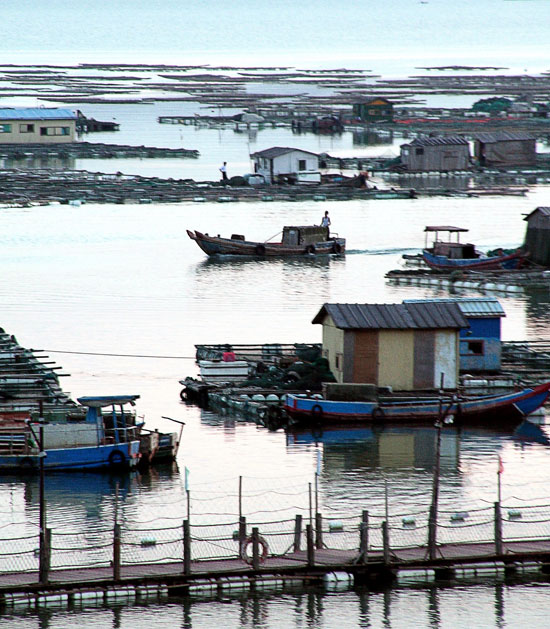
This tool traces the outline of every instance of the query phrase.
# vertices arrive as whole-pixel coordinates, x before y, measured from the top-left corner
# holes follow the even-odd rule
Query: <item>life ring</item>
[[[180,392],[180,397],[181,401],[185,402],[188,401],[188,394],[187,389],[185,386]]]
[[[126,458],[123,452],[119,450],[114,450],[109,454],[108,461],[110,468],[119,468],[123,466],[126,462]]]
[[[306,247],[306,253],[309,254],[314,254],[316,253],[316,249],[314,245],[312,244],[311,244]]]
[[[311,412],[311,416],[315,419],[319,420],[322,419],[324,412],[322,408],[319,404],[314,404],[316,405],[313,405],[310,412]]]
[[[255,251],[256,255],[260,256],[264,256],[266,254],[266,250],[265,245],[261,244],[257,244],[255,248]]]
[[[248,564],[252,566],[253,560],[253,555],[248,555],[247,550],[250,545],[253,545],[253,536],[248,536],[241,544],[239,554],[240,554],[240,558]],[[266,559],[268,555],[268,544],[266,540],[261,536],[257,536],[258,544],[260,552],[258,558],[260,563],[263,563]]]
[[[335,242],[334,243],[332,247],[332,252],[336,254],[337,254],[341,253],[342,249],[341,245],[339,243]]]
[[[379,421],[385,419],[385,413],[383,408],[379,406],[377,406],[371,411],[371,416],[374,421]]]

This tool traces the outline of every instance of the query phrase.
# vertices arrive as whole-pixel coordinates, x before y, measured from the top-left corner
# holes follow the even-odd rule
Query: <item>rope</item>
[[[151,355],[129,354],[110,353],[94,352],[73,351],[48,349],[40,350],[31,349],[32,352],[46,352],[63,354],[86,355],[100,356],[117,357],[147,358],[164,359],[192,360],[195,361],[196,357],[194,356],[173,356]]]

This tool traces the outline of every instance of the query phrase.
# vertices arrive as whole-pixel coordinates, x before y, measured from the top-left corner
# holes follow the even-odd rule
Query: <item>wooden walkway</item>
[[[426,569],[440,570],[441,578],[449,578],[449,570],[468,565],[497,563],[511,572],[522,563],[539,563],[543,571],[547,565],[550,572],[550,539],[530,541],[503,542],[503,554],[495,555],[495,545],[491,543],[451,544],[438,546],[438,556],[434,559],[428,559],[426,547],[390,551],[389,561],[385,562],[382,552],[370,552],[366,560],[362,561],[357,551],[320,549],[315,550],[314,564],[308,563],[307,551],[300,551],[281,556],[268,557],[257,571],[241,559],[192,561],[190,573],[184,574],[184,562],[122,566],[119,580],[114,580],[113,569],[109,567],[51,570],[48,584],[39,583],[38,572],[9,573],[0,575],[0,595],[28,592],[65,592],[77,589],[107,588],[117,586],[163,585],[183,590],[198,581],[208,579],[214,580],[239,577],[253,581],[259,578],[293,578],[314,582],[331,572],[346,572],[354,575],[356,580],[368,581],[394,578],[401,570]]]

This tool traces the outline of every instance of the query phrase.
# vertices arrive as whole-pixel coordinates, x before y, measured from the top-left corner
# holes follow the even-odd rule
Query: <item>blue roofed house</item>
[[[76,113],[68,109],[40,107],[36,108],[0,108],[0,144],[50,144],[74,142],[75,138],[76,121],[78,117]]]
[[[501,319],[506,316],[500,303],[495,297],[484,297],[480,298],[453,298],[410,300],[405,300],[404,303],[456,303],[470,327],[460,330],[459,368],[462,373],[479,372],[498,372],[501,368]]]

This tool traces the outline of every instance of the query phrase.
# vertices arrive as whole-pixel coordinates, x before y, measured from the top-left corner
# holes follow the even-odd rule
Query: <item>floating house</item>
[[[378,122],[382,121],[393,122],[394,111],[393,110],[393,103],[385,98],[378,97],[366,101],[353,104],[353,115],[364,122]]]
[[[53,108],[0,108],[0,144],[53,144],[74,142],[76,125],[78,118],[77,114],[67,109]]]
[[[396,390],[414,390],[439,388],[442,375],[444,388],[454,388],[458,385],[459,369],[459,331],[470,327],[456,302],[434,302],[427,303],[377,304],[324,304],[312,322],[323,326],[322,339],[323,356],[328,359],[330,368],[338,383],[369,383],[379,386],[389,386]]]
[[[487,372],[498,372],[501,367],[501,319],[506,316],[500,303],[495,297],[484,297],[480,298],[452,298],[413,300],[405,300],[404,303],[456,303],[470,326],[460,330],[459,370],[464,373]]]
[[[527,221],[527,225],[524,248],[528,253],[529,260],[537,264],[550,267],[550,207],[540,206],[526,216],[524,220]]]
[[[274,147],[254,153],[250,156],[254,163],[254,172],[264,176],[266,183],[271,184],[284,181],[291,182],[311,182],[318,183],[322,180],[319,171],[319,155],[311,152],[299,149],[286,147]]]
[[[534,166],[536,163],[536,138],[528,133],[501,131],[493,133],[482,133],[476,134],[474,145],[474,156],[480,166],[495,167],[522,166]]]
[[[412,142],[401,145],[401,161],[406,171],[413,172],[442,171],[449,171],[466,170],[470,168],[470,153],[468,140],[461,136],[437,136],[435,137],[427,137],[415,138]]]

